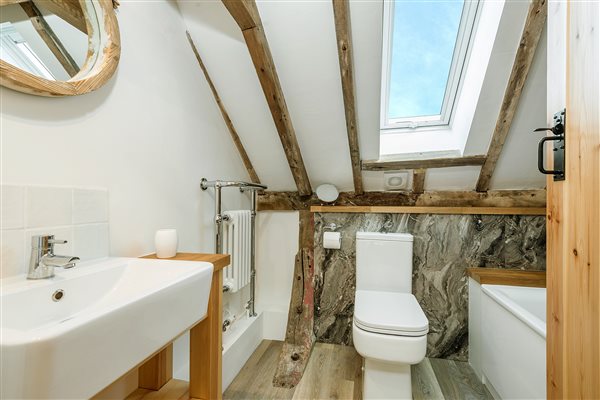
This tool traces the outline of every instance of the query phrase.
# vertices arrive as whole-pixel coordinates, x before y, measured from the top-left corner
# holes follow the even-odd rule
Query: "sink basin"
[[[89,398],[120,377],[206,316],[213,268],[212,263],[128,258],[108,258],[84,263],[68,270],[57,269],[55,277],[47,280],[27,281],[25,275],[1,280],[1,313],[0,348],[2,366],[0,398],[79,398]]]

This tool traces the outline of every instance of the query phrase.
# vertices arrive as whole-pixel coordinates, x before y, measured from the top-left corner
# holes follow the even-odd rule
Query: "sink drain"
[[[64,296],[64,291],[61,289],[57,290],[52,294],[52,300],[56,302],[60,301]]]

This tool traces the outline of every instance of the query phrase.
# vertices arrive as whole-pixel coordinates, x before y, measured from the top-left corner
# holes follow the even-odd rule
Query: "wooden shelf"
[[[230,256],[226,254],[217,254],[195,253],[177,253],[175,257],[164,259],[165,260],[170,260],[193,261],[202,261],[212,263],[216,272],[224,268],[230,264]],[[152,254],[141,258],[155,259],[159,259],[156,254]]]
[[[494,268],[467,268],[467,274],[476,281],[481,284],[489,284],[533,287],[546,287],[546,271],[530,271],[510,269]]]
[[[459,215],[474,215],[478,214],[483,215],[546,215],[546,208],[522,207],[448,207],[402,206],[311,206],[310,212],[327,213],[390,213],[397,214],[399,213],[406,214],[410,213],[415,214],[436,214]]]

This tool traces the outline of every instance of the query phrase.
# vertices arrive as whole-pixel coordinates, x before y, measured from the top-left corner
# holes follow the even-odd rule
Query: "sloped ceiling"
[[[282,0],[277,2],[257,1],[266,34],[313,189],[323,183],[332,183],[342,190],[353,190],[352,177],[344,114],[332,7],[330,1],[317,2]],[[178,0],[179,8],[214,83],[262,182],[268,185],[270,190],[295,190],[295,186],[270,113],[240,30],[219,0],[204,1]],[[540,43],[509,135],[492,181],[492,189],[543,188],[546,180],[537,170],[536,149],[539,136],[531,133],[534,128],[544,126],[546,119],[546,43],[544,34]],[[382,29],[382,1],[351,1],[351,10],[359,136],[362,159],[377,159],[379,148],[378,136]],[[526,17],[528,2],[508,2],[504,8],[501,23],[464,154],[486,154]],[[474,189],[480,167],[461,167],[427,171],[426,189]],[[383,190],[383,174],[379,172],[363,172],[366,190]]]

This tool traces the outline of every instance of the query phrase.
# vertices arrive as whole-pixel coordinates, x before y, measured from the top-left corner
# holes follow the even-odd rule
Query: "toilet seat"
[[[355,299],[354,322],[358,328],[369,332],[400,336],[408,336],[412,337],[423,336],[428,333],[428,321],[415,296],[409,293],[388,292],[364,290],[356,290]]]

